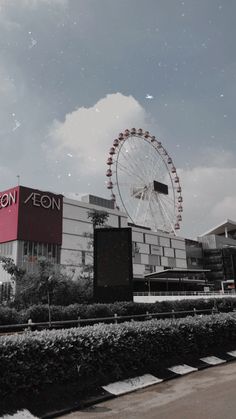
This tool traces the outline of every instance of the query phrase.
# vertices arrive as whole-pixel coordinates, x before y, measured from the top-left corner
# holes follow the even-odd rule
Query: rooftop
[[[209,235],[225,235],[226,231],[228,233],[236,230],[236,221],[235,221],[228,219],[227,220],[201,235],[198,236],[201,237]]]

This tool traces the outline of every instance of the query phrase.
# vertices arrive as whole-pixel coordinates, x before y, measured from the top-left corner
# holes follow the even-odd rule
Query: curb
[[[165,382],[198,371],[231,362],[236,361],[236,350],[224,353],[222,352],[211,356],[203,357],[195,361],[192,361],[188,364],[182,364],[176,365],[163,369],[156,369],[152,374],[148,373],[143,375],[117,382],[111,383],[98,389],[97,395],[89,395],[86,399],[74,403],[73,406],[59,410],[52,411],[39,417],[42,419],[51,419],[93,406],[93,405],[98,404],[138,390],[143,389],[156,384]],[[8,415],[6,419],[37,419],[37,417],[31,414],[27,409],[23,411],[19,411],[12,416]],[[3,415],[0,419],[4,419]]]
[[[79,403],[77,407],[72,407],[58,411],[52,412],[42,417],[41,419],[49,419],[58,417],[72,412],[78,410],[90,407],[95,404],[98,404],[118,397],[140,389],[146,388],[153,385],[181,377],[188,374],[222,364],[235,361],[236,359],[236,350],[228,352],[210,356],[201,358],[196,361],[192,361],[191,365],[185,364],[176,365],[168,368],[156,370],[154,375],[150,374],[112,383],[101,388],[101,394],[96,397],[89,398]],[[147,382],[142,378],[148,375]],[[120,392],[113,389],[120,388]],[[128,385],[130,385],[130,389],[126,389]],[[121,390],[125,387],[124,391]]]

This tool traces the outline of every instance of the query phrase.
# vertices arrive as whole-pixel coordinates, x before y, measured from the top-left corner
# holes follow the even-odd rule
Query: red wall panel
[[[31,241],[60,244],[62,243],[62,224],[63,202],[63,196],[54,194],[50,192],[45,192],[21,186],[19,186],[0,193],[0,243],[13,240],[20,240]]]
[[[15,187],[7,190],[3,192],[0,192],[0,243],[15,240],[17,239],[18,215],[19,205],[19,187]]]
[[[62,243],[62,222],[63,200],[63,196],[54,194],[50,192],[45,192],[21,186],[20,187],[20,198],[19,207],[18,228],[18,232],[17,236],[19,240],[32,241],[60,244]]]

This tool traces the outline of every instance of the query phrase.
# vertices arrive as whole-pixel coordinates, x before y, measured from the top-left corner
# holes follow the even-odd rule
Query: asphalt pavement
[[[94,405],[90,407],[61,417],[63,419],[109,419],[113,418],[122,419],[215,419],[236,419],[236,361],[199,371],[190,374],[182,377],[154,385],[143,390],[136,391],[114,399]]]

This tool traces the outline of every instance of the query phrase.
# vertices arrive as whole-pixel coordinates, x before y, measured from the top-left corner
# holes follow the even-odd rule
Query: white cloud
[[[132,128],[132,126],[145,128],[146,112],[138,102],[131,96],[125,96],[120,93],[116,93],[108,95],[100,100],[90,108],[81,107],[71,113],[66,115],[64,122],[54,121],[50,134],[53,144],[60,156],[70,151],[74,158],[78,162],[77,167],[80,172],[97,173],[104,172],[106,161],[110,147],[112,146],[113,140],[120,132],[127,128]]]
[[[230,195],[232,196],[227,196],[223,198],[221,202],[217,203],[213,210],[213,215],[217,217],[220,217],[222,221],[227,218],[231,219],[236,220],[236,196]]]
[[[40,6],[44,3],[49,4],[49,5],[52,4],[62,6],[68,4],[68,0],[20,0],[18,6],[25,7],[33,7]],[[4,8],[5,7],[9,6],[9,0],[0,0],[0,10],[1,12]]]
[[[3,102],[6,100],[6,97],[14,98],[15,100],[15,86],[13,80],[9,78],[8,74],[7,76],[7,71],[3,69],[3,68],[0,64],[0,95]]]
[[[6,69],[0,64],[0,110],[1,108],[0,117],[0,135],[3,135],[2,142],[2,146],[5,140],[5,135],[16,126],[16,119],[14,113],[16,107],[17,95],[17,90],[14,83],[14,80],[11,78],[9,76]]]
[[[0,17],[1,25],[6,28],[10,30],[21,30],[21,24],[15,20],[15,17],[11,16],[11,12],[16,10],[20,11],[23,9],[30,10],[30,9],[34,11],[41,8],[49,6],[56,7],[67,8],[68,4],[68,0],[20,0],[16,2],[11,1],[7,0],[0,0]]]
[[[122,131],[127,128],[135,127],[150,128],[150,122],[144,109],[132,96],[125,96],[120,93],[116,93],[105,96],[90,108],[82,107],[65,116],[64,122],[54,121],[50,133],[53,150],[52,156],[59,155],[62,161],[67,160],[83,177],[82,188],[86,190],[85,180],[87,175],[94,184],[104,184],[104,174],[106,167],[106,159],[114,138]],[[205,161],[204,165],[190,169],[179,169],[178,172],[182,183],[184,203],[183,223],[180,235],[193,238],[203,233],[216,224],[228,218],[236,219],[236,199],[233,186],[236,181],[236,169],[233,165],[232,156],[227,152],[207,153],[207,155],[211,155],[211,159]],[[68,156],[74,156],[68,160]]]
[[[224,144],[223,142],[221,148],[217,147],[209,146],[204,147],[204,153],[202,157],[201,156],[201,161],[203,166],[212,167],[234,167],[235,165],[235,157],[232,151],[228,150],[224,148]]]
[[[41,4],[46,4],[50,5],[61,6],[63,7],[68,5],[68,0],[21,0],[24,6],[29,7],[39,7],[43,5]]]
[[[208,230],[213,226],[229,218],[236,220],[236,199],[234,186],[236,182],[236,168],[210,167],[197,167],[190,170],[179,170],[180,179],[182,180],[184,204],[183,225],[180,235],[187,235],[191,230],[191,236],[196,236],[201,234]]]
[[[3,106],[5,109],[9,103],[15,103],[17,100],[17,86],[15,85],[15,81],[13,77],[10,76],[8,68],[1,62],[0,63],[0,92],[1,110]],[[18,87],[18,92],[23,92],[25,87],[24,87],[22,79],[20,79],[22,84],[22,86]]]
[[[9,168],[5,166],[1,165],[0,168],[1,187],[1,191],[6,190],[8,187],[9,189],[9,179],[14,179],[13,184],[16,185],[17,183],[17,179],[12,170]],[[2,186],[4,185],[8,185],[6,187]]]

